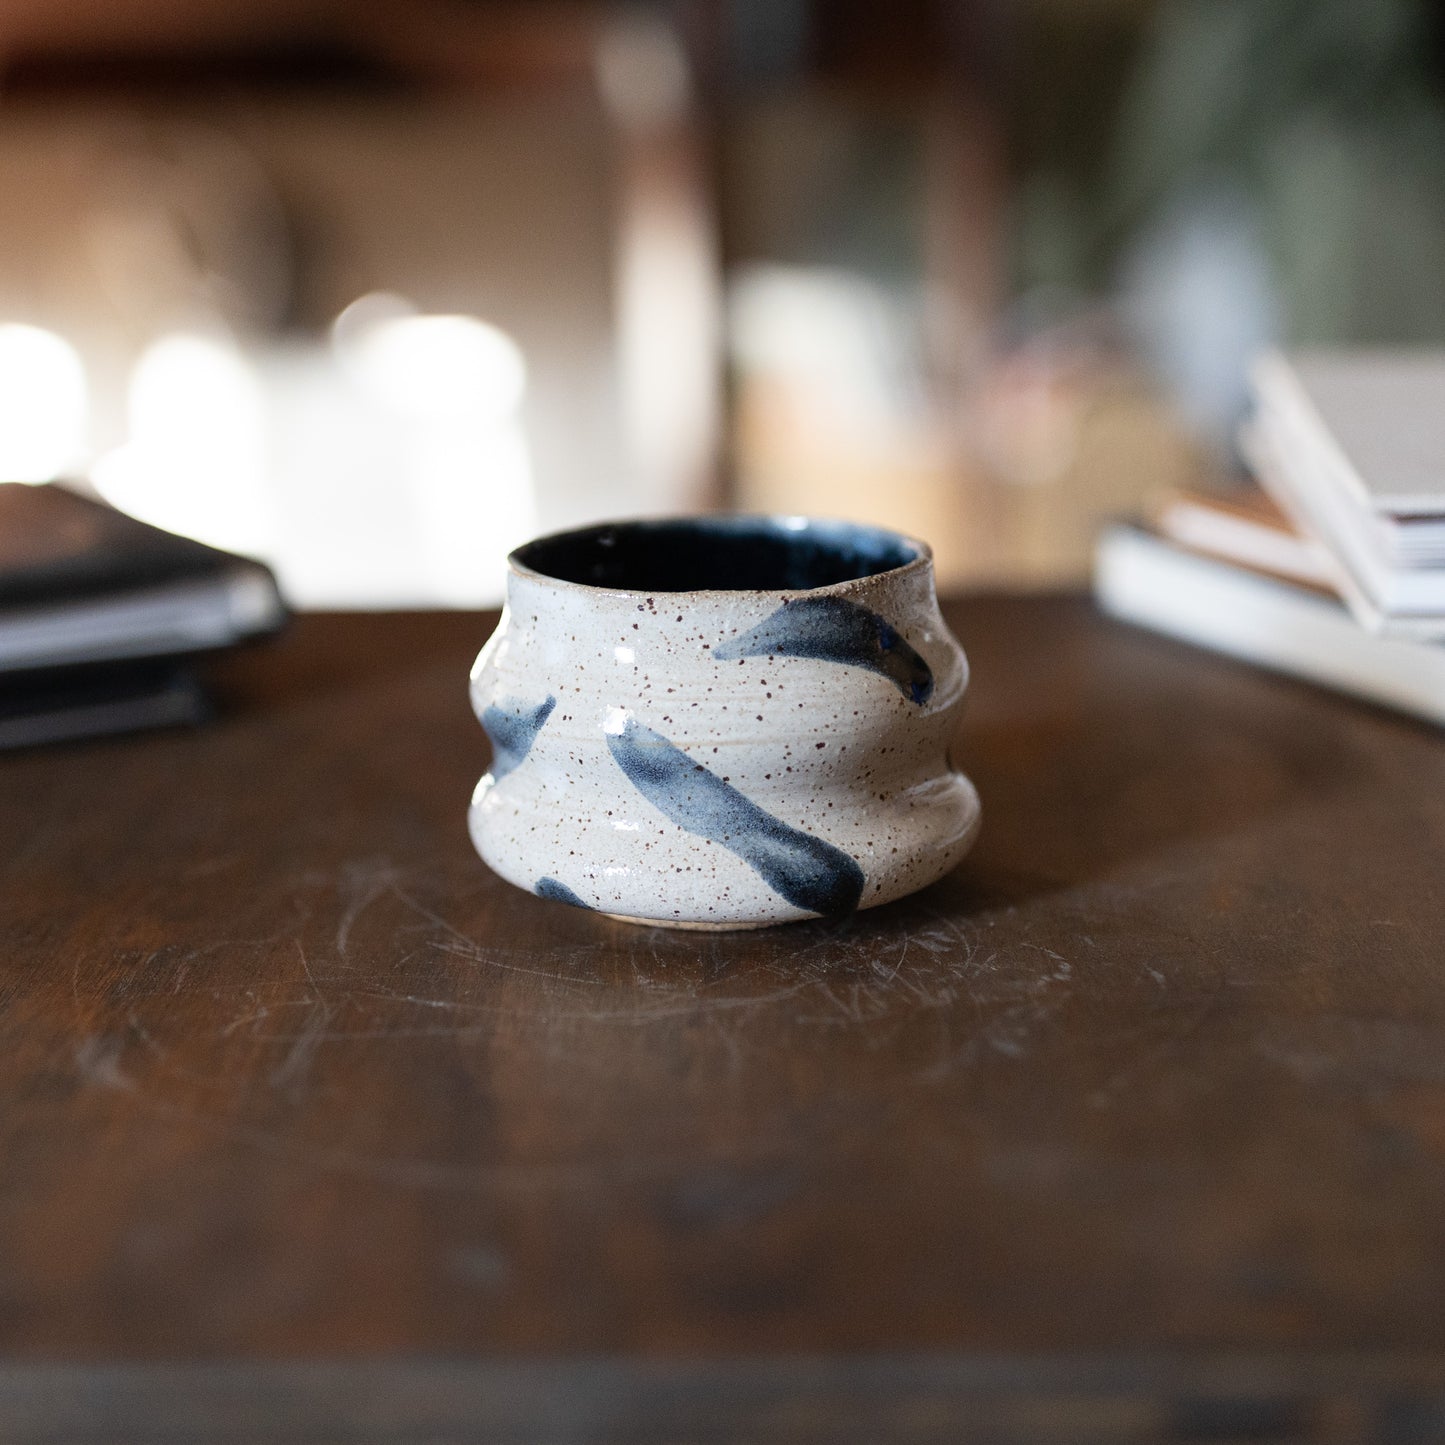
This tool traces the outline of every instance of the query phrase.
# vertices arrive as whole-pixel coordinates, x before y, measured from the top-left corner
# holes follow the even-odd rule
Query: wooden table
[[[982,842],[961,871],[915,899],[840,922],[713,937],[634,928],[530,897],[493,878],[470,851],[463,810],[487,751],[465,697],[466,670],[491,621],[474,615],[304,617],[281,642],[225,664],[222,718],[204,730],[59,748],[0,758],[0,1439],[400,1439],[614,1440],[1425,1440],[1445,1437],[1445,739],[1425,728],[1102,621],[1083,600],[978,598],[950,609],[976,676],[959,752],[985,799]]]

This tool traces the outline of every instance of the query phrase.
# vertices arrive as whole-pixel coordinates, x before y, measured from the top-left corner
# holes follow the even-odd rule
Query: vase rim
[[[652,594],[694,598],[786,595],[797,597],[847,592],[872,583],[899,578],[931,568],[933,554],[928,542],[891,529],[850,520],[783,514],[724,513],[619,519],[540,535],[513,550],[507,558],[512,576],[564,590],[619,597]],[[704,585],[665,585],[673,572],[702,566]],[[723,567],[739,581],[708,585]],[[766,556],[743,550],[749,544],[760,545]]]

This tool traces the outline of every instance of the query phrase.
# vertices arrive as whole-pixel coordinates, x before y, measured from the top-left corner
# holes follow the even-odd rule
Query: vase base
[[[603,913],[605,917],[630,925],[674,930],[722,933],[748,931],[771,927],[783,926],[794,919],[727,922],[672,920],[634,916],[615,913]]]

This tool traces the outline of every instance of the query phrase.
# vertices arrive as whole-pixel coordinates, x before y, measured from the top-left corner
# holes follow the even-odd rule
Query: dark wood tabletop
[[[713,936],[628,926],[523,894],[488,873],[468,844],[464,809],[488,752],[466,700],[466,672],[492,621],[480,615],[304,616],[282,639],[219,666],[220,717],[203,728],[0,757],[0,1433],[5,1438],[440,1438],[470,1419],[509,1439],[958,1438],[961,1419],[995,1439],[1441,1439],[1445,1422],[1445,737],[1424,727],[1104,621],[1080,598],[980,598],[947,609],[975,672],[958,754],[985,802],[981,842],[958,872],[913,899],[840,921]]]

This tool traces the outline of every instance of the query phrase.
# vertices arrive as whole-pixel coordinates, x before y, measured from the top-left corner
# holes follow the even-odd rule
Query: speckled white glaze
[[[880,905],[922,888],[954,868],[973,842],[979,821],[978,795],[946,757],[968,686],[967,660],[938,611],[930,551],[921,543],[895,538],[913,559],[879,574],[802,590],[637,591],[555,580],[512,558],[504,616],[472,669],[472,702],[497,742],[496,709],[525,715],[523,743],[482,778],[471,801],[470,832],[481,857],[501,876],[520,887],[628,919],[673,926],[747,927],[813,916],[819,911],[789,900],[725,830],[709,838],[654,803],[624,770],[615,751],[625,730],[686,761],[722,797],[738,793],[781,825],[844,852],[862,871],[857,907]],[[925,662],[933,681],[925,702],[910,696],[906,684],[866,666],[780,652],[722,659],[717,655],[791,604],[831,597],[875,615]]]

